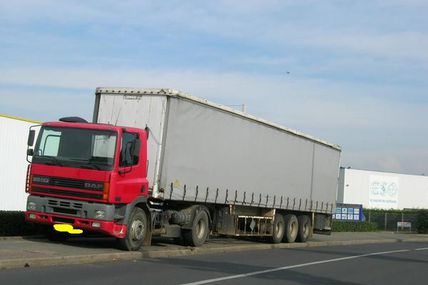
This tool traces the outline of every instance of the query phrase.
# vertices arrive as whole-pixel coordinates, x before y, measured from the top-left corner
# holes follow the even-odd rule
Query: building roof
[[[0,117],[6,118],[14,120],[22,121],[31,123],[40,124],[42,123],[39,121],[34,120],[20,117],[3,114],[0,114]]]

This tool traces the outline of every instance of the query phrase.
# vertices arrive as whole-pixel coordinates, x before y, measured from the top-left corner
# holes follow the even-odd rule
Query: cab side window
[[[119,166],[123,167],[130,166],[138,164],[139,158],[140,140],[137,133],[130,133],[124,132],[122,137],[121,148],[120,157],[120,161]]]

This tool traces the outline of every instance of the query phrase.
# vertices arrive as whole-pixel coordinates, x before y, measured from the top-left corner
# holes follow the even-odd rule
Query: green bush
[[[33,235],[44,234],[47,228],[41,225],[26,223],[25,218],[24,212],[16,211],[0,211],[0,236],[24,236]]]
[[[379,229],[393,231],[397,231],[397,223],[402,221],[406,222],[410,222],[412,225],[412,230],[417,231],[420,233],[427,232],[428,224],[428,209],[423,210],[419,209],[390,210],[370,209],[364,209],[363,213],[364,213],[366,220],[370,221],[377,224]]]
[[[335,232],[370,232],[377,231],[377,225],[376,223],[368,222],[346,221],[342,221],[334,220],[333,223],[332,231]]]
[[[428,210],[419,210],[417,214],[416,227],[418,233],[428,233]]]

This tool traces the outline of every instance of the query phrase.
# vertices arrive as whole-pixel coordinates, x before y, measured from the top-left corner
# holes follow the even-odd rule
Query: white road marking
[[[415,249],[416,251],[427,250],[428,250],[428,247],[424,247],[426,248],[419,248]]]
[[[406,252],[411,251],[408,249],[402,249],[404,250],[399,250],[379,252],[370,253],[359,255],[344,257],[324,260],[306,263],[300,264],[281,267],[264,270],[228,276],[217,278],[204,280],[193,282],[182,284],[183,285],[198,285],[218,282],[233,279],[242,278],[273,272],[303,267],[309,266],[340,261],[353,259],[371,256],[389,254],[393,253]]]

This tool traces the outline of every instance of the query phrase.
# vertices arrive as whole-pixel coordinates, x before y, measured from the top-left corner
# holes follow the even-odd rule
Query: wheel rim
[[[206,226],[203,219],[201,219],[197,222],[196,227],[196,234],[198,239],[200,239],[204,238]]]
[[[304,223],[303,226],[303,233],[304,237],[307,237],[309,234],[309,227],[308,223]]]
[[[297,224],[296,222],[292,222],[291,224],[290,222],[290,235],[293,237],[297,235],[297,231],[298,229]]]
[[[140,220],[135,220],[132,222],[131,229],[131,239],[135,241],[137,241],[143,239],[145,230],[145,226],[143,222]]]
[[[275,232],[276,238],[280,239],[282,236],[284,225],[281,223],[277,223],[275,227]]]

